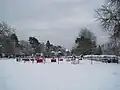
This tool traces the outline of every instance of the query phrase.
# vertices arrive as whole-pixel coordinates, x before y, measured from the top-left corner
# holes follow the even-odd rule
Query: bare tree
[[[0,25],[0,36],[9,36],[15,32],[15,28],[10,27],[7,23],[8,22],[1,22]]]
[[[11,27],[5,22],[1,22],[0,25],[0,44],[2,47],[2,48],[1,52],[8,53],[12,52],[13,54],[14,50],[13,51],[14,48],[14,42],[11,41],[11,36],[14,32],[15,30],[16,29]]]
[[[97,15],[97,19],[100,21],[102,26],[108,31],[109,31],[110,35],[113,36],[111,35],[115,36],[113,35],[117,33],[120,31],[120,0],[108,0],[108,3],[101,6],[102,7],[96,10]]]
[[[120,0],[108,0],[108,3],[107,3],[103,5],[102,6],[102,7],[96,10],[97,16],[97,20],[99,20],[101,24],[105,29],[105,30],[109,32],[110,36],[110,39],[113,39],[111,40],[115,42],[112,42],[115,46],[114,45],[116,52],[117,55],[118,49],[119,48],[117,44],[119,42],[120,38]]]

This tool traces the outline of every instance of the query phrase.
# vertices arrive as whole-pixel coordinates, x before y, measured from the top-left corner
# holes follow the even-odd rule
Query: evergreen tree
[[[94,54],[95,53],[96,43],[96,38],[93,33],[88,30],[89,29],[83,28],[85,29],[81,29],[81,30],[78,37],[76,38],[75,43],[76,44],[72,51],[74,53],[77,55],[84,54]]]
[[[11,41],[15,42],[15,46],[17,47],[20,46],[19,43],[19,41],[17,36],[14,32],[11,36]]]
[[[40,42],[34,37],[29,37],[29,42],[32,46],[32,47],[34,50],[34,54],[42,52],[41,51]]]

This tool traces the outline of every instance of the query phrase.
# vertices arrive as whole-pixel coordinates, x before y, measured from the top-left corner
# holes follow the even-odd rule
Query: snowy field
[[[120,64],[106,64],[99,62],[94,62],[93,66],[92,64],[91,66],[90,61],[84,60],[79,63],[81,64],[74,65],[66,62],[62,62],[59,64],[55,63],[51,63],[41,64],[33,63],[33,64],[29,62],[25,63],[21,62],[17,62],[13,59],[14,60],[11,59],[7,60],[0,60],[0,90],[120,90]]]

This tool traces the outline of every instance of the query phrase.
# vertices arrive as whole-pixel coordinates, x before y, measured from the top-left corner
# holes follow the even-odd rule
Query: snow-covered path
[[[67,63],[63,63],[59,64],[55,63],[40,64],[34,63],[35,64],[29,63],[18,63],[13,60],[0,60],[0,90],[120,90],[120,64],[107,64],[97,63],[95,62],[92,66],[89,61],[81,61],[80,64],[76,65],[71,64]]]

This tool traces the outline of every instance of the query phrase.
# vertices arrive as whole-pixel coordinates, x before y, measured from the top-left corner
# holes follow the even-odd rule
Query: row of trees
[[[45,54],[45,55],[49,57],[50,56],[56,52],[61,52],[62,56],[63,55],[66,53],[70,55],[70,52],[68,51],[66,52],[65,48],[64,48],[60,46],[56,46],[52,44],[51,44],[49,40],[45,43],[47,44],[40,43],[38,39],[34,37],[29,37],[29,40],[27,41],[19,41],[17,35],[15,33],[15,28],[10,27],[7,23],[3,22],[1,22],[0,25],[0,52],[2,52],[8,54],[19,54],[19,53],[31,55],[30,54],[42,53],[41,52]],[[79,34],[75,41],[75,46],[72,50],[72,52],[76,54],[76,55],[85,54],[99,54],[103,53],[101,51],[101,47],[96,44],[96,36],[86,28],[83,28],[79,33]]]
[[[52,51],[56,52],[60,51],[62,55],[63,54],[65,53],[65,48],[64,48],[60,46],[56,46],[52,44],[51,44],[49,40],[45,43],[47,44],[41,43],[40,43],[38,39],[34,37],[29,37],[29,40],[28,41],[24,41],[24,40],[19,41],[17,36],[15,32],[15,28],[10,27],[6,22],[1,22],[0,25],[0,53],[11,54],[25,54],[29,55],[39,53],[43,53],[47,56],[49,56],[53,53]]]
[[[107,0],[107,3],[101,6],[102,7],[96,10],[97,16],[97,20],[100,21],[101,25],[109,34],[110,36],[109,42],[100,46],[101,45],[97,45],[96,40],[96,36],[91,31],[86,28],[81,29],[78,36],[75,41],[75,45],[71,51],[77,55],[84,54],[111,54],[120,55],[119,50],[120,52],[120,0]],[[20,49],[23,49],[24,46],[20,44],[17,37],[15,33],[15,29],[9,26],[4,22],[0,23],[0,52],[11,53],[15,53],[18,51],[13,49],[13,48],[17,48],[20,47]],[[29,37],[29,43],[32,49],[28,52],[36,53],[40,53],[42,51],[41,44],[35,37]],[[65,50],[60,46],[56,46],[52,45],[48,40],[46,44],[45,43],[45,48],[46,48],[44,53],[48,55],[50,55],[52,51],[57,51],[61,50],[61,52],[65,52]]]

